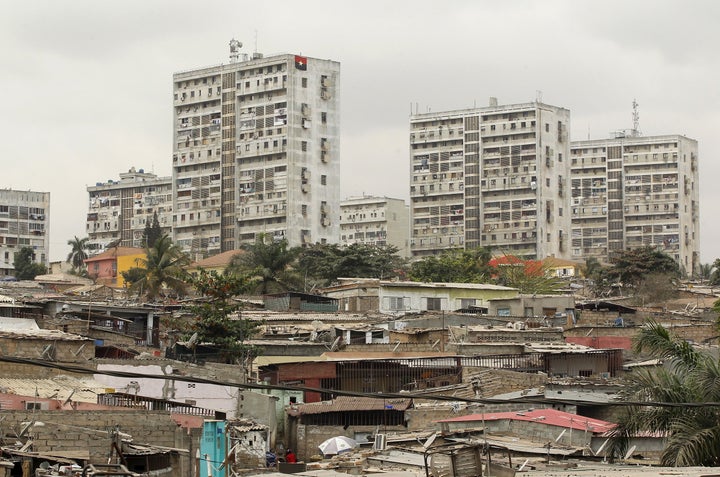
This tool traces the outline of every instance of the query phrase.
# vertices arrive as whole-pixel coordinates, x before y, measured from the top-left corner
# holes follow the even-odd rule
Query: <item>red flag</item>
[[[307,70],[307,58],[302,56],[296,55],[295,56],[295,67],[300,70],[305,71]]]

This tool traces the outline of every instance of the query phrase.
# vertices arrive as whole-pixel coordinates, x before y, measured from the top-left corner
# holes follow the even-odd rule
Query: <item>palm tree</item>
[[[185,273],[184,267],[190,263],[190,259],[166,234],[156,241],[152,247],[146,247],[146,258],[137,260],[138,268],[143,270],[141,278],[131,285],[133,289],[138,289],[150,299],[154,299],[161,295],[162,288],[168,288],[179,294],[184,294],[187,286],[183,278]]]
[[[79,272],[83,270],[85,266],[84,262],[88,257],[87,250],[88,248],[89,236],[81,239],[74,235],[74,239],[66,241],[68,245],[71,246],[71,250],[67,257],[66,262],[71,264],[73,272]]]
[[[698,278],[702,281],[700,282],[705,282],[709,280],[713,274],[715,268],[714,264],[708,263],[700,264],[698,271]]]
[[[624,400],[648,404],[627,407],[616,428],[612,431],[611,448],[612,455],[623,455],[631,437],[643,432],[655,432],[667,437],[667,444],[661,458],[662,464],[672,466],[716,466],[720,464],[720,408],[703,404],[720,401],[720,366],[717,360],[707,353],[694,348],[687,342],[671,335],[663,326],[651,320],[642,329],[633,346],[635,352],[644,352],[664,362],[663,367],[653,371],[641,370],[630,375],[623,396]]]
[[[301,277],[292,267],[301,249],[289,247],[286,239],[275,241],[268,235],[260,234],[254,243],[241,245],[241,249],[245,252],[235,256],[226,269],[231,274],[255,277],[257,284],[254,288],[254,293],[261,294],[277,293],[298,288],[302,282]]]

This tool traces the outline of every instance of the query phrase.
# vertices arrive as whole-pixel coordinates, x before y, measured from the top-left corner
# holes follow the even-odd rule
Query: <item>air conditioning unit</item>
[[[386,441],[386,435],[384,434],[376,434],[375,436],[373,448],[375,450],[385,450],[387,442]]]

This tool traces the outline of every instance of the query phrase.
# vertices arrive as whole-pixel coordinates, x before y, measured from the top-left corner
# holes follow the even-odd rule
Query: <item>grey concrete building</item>
[[[49,261],[49,224],[50,192],[43,192],[23,191],[7,189],[0,189],[0,276],[14,276],[14,265],[15,255],[22,247],[31,247],[33,251],[33,261],[47,266]]]
[[[286,238],[291,246],[337,241],[339,229],[339,94],[340,66],[338,62],[287,54],[270,56],[254,53],[249,57],[239,52],[240,44],[234,40],[231,44],[231,62],[226,64],[176,73],[173,78],[173,173],[174,205],[173,226],[175,242],[196,258],[238,248],[241,243],[254,241],[259,234],[266,234],[276,239]]]
[[[88,247],[90,254],[101,253],[110,243],[125,247],[144,247],[143,236],[147,221],[152,221],[156,212],[163,233],[171,233],[172,213],[172,181],[170,177],[158,177],[155,173],[146,172],[142,169],[137,170],[133,167],[128,172],[119,174],[120,181],[110,180],[87,187],[89,198],[86,231],[89,238]]]
[[[409,256],[409,208],[403,199],[369,196],[347,198],[340,203],[340,244],[347,245],[358,243],[381,246],[391,245],[398,248],[398,254],[404,257]]]
[[[566,109],[537,102],[500,106],[492,97],[488,107],[451,111],[416,114],[410,118],[411,180],[411,248],[413,256],[431,255],[449,248],[492,247],[496,252],[524,256],[529,258],[564,257],[568,255],[568,232],[570,228],[570,215],[567,209],[567,189],[570,172],[569,159],[570,148],[568,135],[570,112]]]
[[[653,246],[674,258],[689,275],[697,271],[700,263],[699,250],[699,181],[697,141],[681,135],[643,136],[635,134],[619,134],[616,138],[571,142],[571,214],[572,220],[571,243],[572,257],[578,259],[594,258],[606,263],[612,260],[613,255],[625,250],[646,246]]]

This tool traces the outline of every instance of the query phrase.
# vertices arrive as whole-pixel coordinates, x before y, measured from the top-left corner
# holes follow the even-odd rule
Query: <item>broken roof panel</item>
[[[384,399],[363,397],[341,396],[332,401],[324,401],[319,403],[301,404],[296,407],[299,414],[318,414],[334,412],[365,411],[375,411],[390,410],[403,411],[409,408],[412,403],[411,399],[396,398],[390,399]]]
[[[540,422],[548,425],[584,431],[590,431],[594,433],[604,433],[614,428],[616,424],[600,420],[552,409],[533,409],[531,410],[516,412],[501,412],[495,413],[475,414],[437,421],[441,423],[509,420],[529,422]]]

